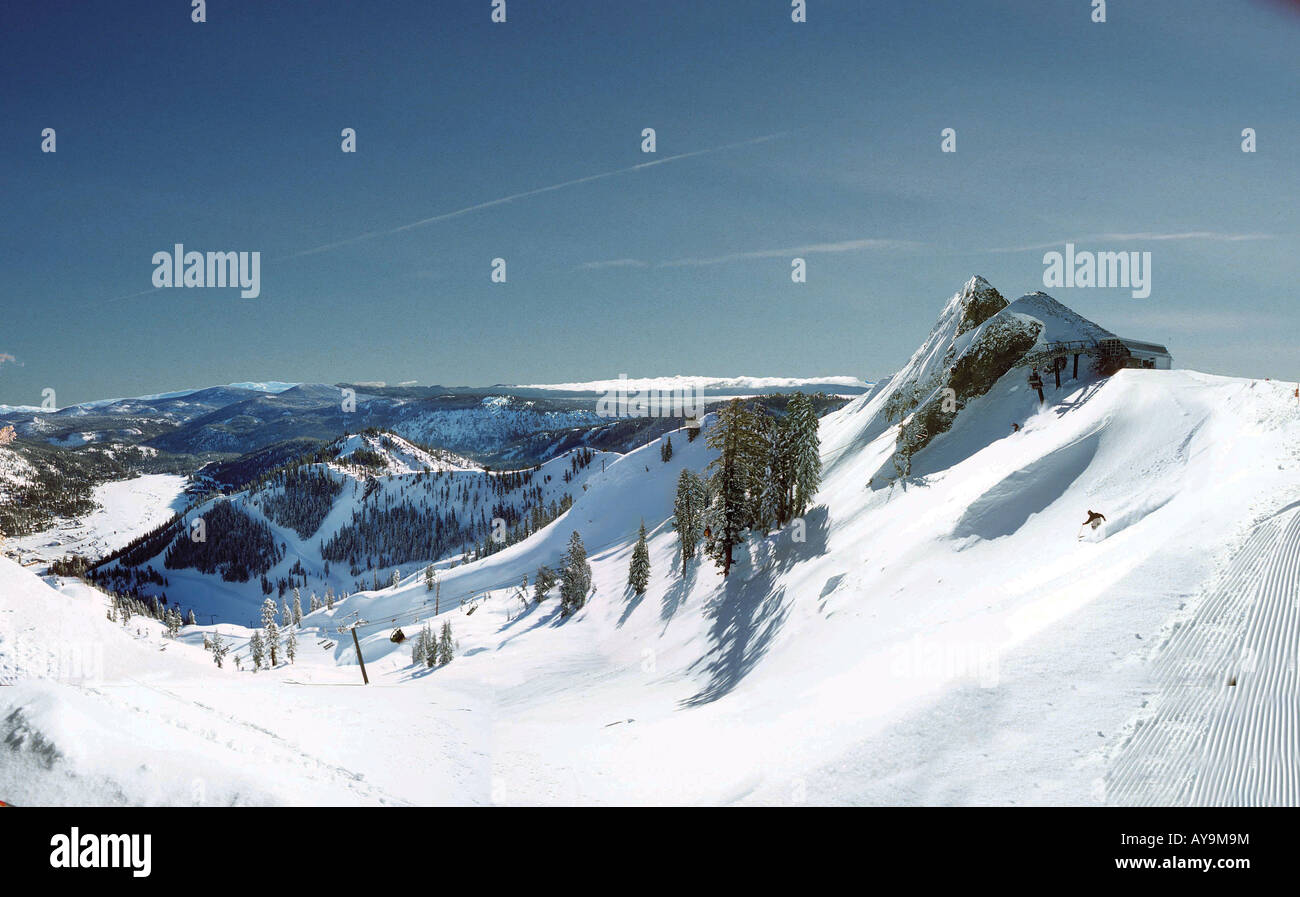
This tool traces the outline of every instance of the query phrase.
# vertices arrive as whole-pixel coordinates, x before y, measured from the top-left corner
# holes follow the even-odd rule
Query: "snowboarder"
[[[1103,514],[1090,510],[1087,512],[1088,516],[1082,526],[1091,526],[1092,529],[1097,529],[1100,523],[1106,520]]]
[[[1011,425],[1013,433],[1019,432],[1020,428],[1019,424],[1013,421]]]

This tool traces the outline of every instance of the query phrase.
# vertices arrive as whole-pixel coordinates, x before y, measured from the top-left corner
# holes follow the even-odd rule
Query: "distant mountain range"
[[[0,426],[13,425],[18,440],[0,451],[0,520],[12,535],[48,526],[51,516],[85,508],[93,484],[141,473],[184,473],[196,477],[195,491],[237,489],[262,474],[346,434],[371,429],[388,430],[423,446],[452,452],[475,463],[496,467],[522,467],[541,463],[578,448],[624,453],[683,425],[681,417],[604,417],[597,413],[597,397],[620,380],[552,385],[471,387],[251,382],[135,397],[91,401],[55,410],[0,405]],[[660,381],[668,389],[699,385],[708,406],[731,396],[765,396],[760,401],[780,409],[793,391],[826,394],[816,400],[819,414],[834,409],[867,386],[851,377],[821,379],[676,377]],[[646,387],[648,381],[627,381],[629,389]]]

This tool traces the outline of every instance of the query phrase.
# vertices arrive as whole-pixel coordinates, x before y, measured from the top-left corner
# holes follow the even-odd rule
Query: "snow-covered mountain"
[[[304,603],[310,595],[341,594],[388,581],[396,570],[413,575],[429,564],[492,551],[544,526],[566,509],[593,473],[622,456],[576,449],[530,469],[491,471],[447,451],[423,448],[390,432],[351,434],[256,481],[240,492],[199,502],[171,520],[115,551],[92,574],[103,586],[143,597],[158,596],[227,620],[252,621],[267,595],[281,602],[288,591],[299,587]]]
[[[983,281],[972,281],[948,304],[929,340],[895,377],[821,420],[824,477],[815,508],[786,530],[749,539],[728,579],[704,560],[681,567],[671,520],[673,487],[682,469],[703,470],[713,456],[706,441],[673,433],[674,454],[664,462],[658,442],[588,467],[572,507],[558,521],[487,557],[440,572],[437,615],[421,577],[358,593],[304,618],[297,661],[263,672],[214,667],[200,642],[217,630],[245,657],[251,631],[234,621],[186,628],[178,641],[106,622],[103,598],[72,582],[62,595],[0,559],[0,652],[13,687],[0,690],[0,737],[12,760],[0,767],[0,790],[17,802],[194,802],[194,770],[203,769],[203,803],[760,803],[947,804],[1300,803],[1295,666],[1300,625],[1294,602],[1300,576],[1300,424],[1290,386],[1178,371],[1090,369],[1032,393],[1023,361],[1064,334],[1087,333],[1081,318],[1039,293],[1008,303]],[[520,596],[519,579],[557,561],[574,530],[585,540],[593,567],[594,598],[576,615],[562,620],[554,595],[538,603]],[[911,473],[901,475],[891,462],[936,392],[952,388],[959,407],[910,454]],[[436,669],[412,666],[409,636],[426,623],[452,626],[457,658]],[[632,545],[643,520],[650,534],[651,584],[641,597],[626,588]],[[91,677],[73,675],[59,653],[80,644],[102,645],[103,661]],[[274,489],[233,499],[264,519]],[[361,688],[355,650],[343,624],[353,620],[371,686]],[[424,489],[400,473],[382,487],[390,498]],[[322,462],[347,491],[364,483],[335,460]],[[1080,527],[1088,509],[1107,517],[1098,530]]]
[[[695,375],[674,375],[662,377],[628,378],[546,384],[528,384],[514,387],[517,393],[525,390],[554,393],[606,393],[621,389],[640,391],[654,390],[662,392],[697,392],[702,395],[715,396],[740,396],[801,391],[809,394],[819,392],[834,394],[857,395],[867,391],[872,384],[852,376],[830,376],[815,378],[757,377],[744,376],[732,377],[714,377]]]

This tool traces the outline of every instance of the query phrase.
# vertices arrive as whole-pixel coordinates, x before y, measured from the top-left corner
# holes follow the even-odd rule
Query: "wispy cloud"
[[[638,259],[630,258],[623,258],[610,260],[585,262],[575,267],[575,270],[600,270],[616,268],[642,268],[649,267],[649,263]]]
[[[884,250],[917,249],[927,244],[904,240],[879,238],[866,238],[846,241],[811,244],[783,248],[749,251],[710,257],[678,259],[659,263],[658,267],[694,267],[721,264],[743,260],[790,257],[817,254],[845,253],[872,250]]]
[[[1218,242],[1237,242],[1275,239],[1275,234],[1247,233],[1238,234],[1207,231],[1195,231],[1193,232],[1159,233],[1155,232],[1121,233],[1114,232],[1088,235],[1061,239],[1045,243],[989,249],[989,253],[1011,253],[1063,248],[1066,242],[1079,243],[1104,240],[1111,241],[1144,242],[1200,240]]]
[[[524,199],[688,159],[766,142],[781,137],[781,132],[746,140],[670,156],[611,171],[591,175],[479,203],[459,209],[435,215],[396,227],[368,232],[356,236],[303,250],[281,257],[276,260],[287,260],[320,253],[333,249],[380,237],[393,235]]]

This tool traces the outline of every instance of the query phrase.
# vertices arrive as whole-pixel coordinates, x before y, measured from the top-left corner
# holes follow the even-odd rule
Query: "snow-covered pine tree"
[[[219,633],[214,633],[211,642],[211,649],[214,660],[219,669],[224,667],[224,659],[229,651],[229,647]]]
[[[761,457],[756,453],[755,462],[749,470],[747,492],[750,497],[750,528],[761,536],[766,536],[776,519],[776,506],[775,493],[778,488],[775,478],[777,471],[774,467],[776,447],[780,441],[779,425],[773,418],[761,413],[755,413],[752,420]]]
[[[193,610],[191,607],[186,613],[184,621],[184,625],[196,625],[196,618]]]
[[[325,592],[325,599],[326,607],[331,610],[334,608],[334,596],[332,586],[327,586]]]
[[[274,600],[268,597],[264,601],[261,610],[261,617],[262,627],[265,629],[274,622],[276,613],[276,608]]]
[[[309,596],[309,613],[314,612],[320,609],[321,604],[314,591],[312,591]]]
[[[430,636],[429,626],[426,622],[420,631],[412,641],[412,663],[418,667],[427,665],[427,655]]]
[[[435,574],[433,565],[431,564],[425,567],[424,578],[426,586],[426,591],[433,591],[435,584]]]
[[[294,590],[294,599],[292,608],[293,618],[293,624],[296,626],[301,624],[303,614],[300,597],[297,587]]]
[[[265,662],[265,647],[260,630],[255,630],[251,638],[249,645],[251,657],[254,667],[254,672],[258,671]]]
[[[269,655],[270,667],[273,668],[279,663],[278,655],[280,646],[279,626],[272,620],[266,628],[264,640],[267,652]]]
[[[781,528],[792,518],[792,502],[794,473],[793,436],[794,423],[788,413],[776,421],[769,432],[768,467],[764,488],[763,500],[766,514]]]
[[[679,535],[682,563],[682,571],[684,576],[687,561],[693,559],[703,532],[703,515],[707,502],[707,492],[703,480],[691,469],[683,469],[679,475],[674,502],[674,511],[673,524]]]
[[[424,660],[427,668],[431,668],[437,665],[438,661],[438,640],[429,623],[424,625],[421,635],[424,643]]]
[[[293,614],[286,598],[282,601],[281,624],[282,628],[289,628],[293,623]]]
[[[558,583],[558,576],[554,570],[548,566],[543,565],[538,568],[534,578],[533,593],[534,601],[538,603],[545,599],[546,595]]]
[[[286,655],[291,665],[295,660],[297,649],[297,644],[296,629],[290,627],[287,638],[285,649]]]
[[[584,606],[591,584],[592,571],[587,559],[585,548],[578,532],[574,531],[571,536],[562,563],[560,577],[561,617],[570,616]]]
[[[723,571],[724,577],[728,576],[733,562],[732,549],[744,541],[744,532],[753,522],[753,498],[750,489],[760,485],[766,470],[766,450],[753,414],[739,399],[727,403],[718,413],[718,419],[706,437],[706,443],[719,454],[708,466],[712,473],[709,484],[711,502],[705,514],[706,552]]]
[[[820,486],[821,476],[820,442],[818,431],[818,419],[811,399],[802,393],[797,393],[790,401],[787,412],[791,425],[792,491],[790,517],[804,516]]]
[[[454,657],[454,645],[452,637],[451,627],[449,621],[444,621],[442,626],[441,635],[438,641],[437,647],[438,663],[444,665],[451,662]]]
[[[395,568],[392,572],[390,583],[390,588],[396,588],[400,581],[400,570]]]
[[[671,460],[673,452],[671,437],[666,435],[662,444],[661,445],[661,460],[665,463]]]
[[[638,538],[632,554],[629,569],[628,584],[638,596],[645,593],[647,589],[650,575],[650,560],[647,541],[647,533],[643,520],[640,526]]]

